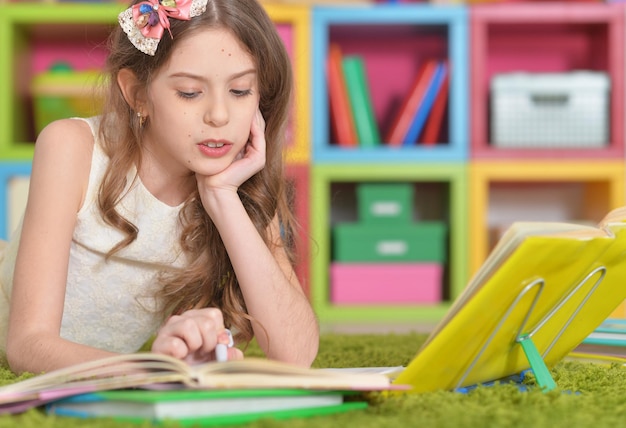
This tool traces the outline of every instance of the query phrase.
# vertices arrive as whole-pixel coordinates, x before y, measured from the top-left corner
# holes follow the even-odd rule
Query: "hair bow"
[[[154,56],[160,40],[166,28],[171,36],[170,25],[170,19],[188,20],[205,12],[208,0],[148,0],[139,2],[119,14],[118,19],[121,26],[131,42],[137,49],[149,55]]]

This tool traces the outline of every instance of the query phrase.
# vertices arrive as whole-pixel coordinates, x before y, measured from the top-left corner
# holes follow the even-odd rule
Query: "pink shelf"
[[[519,4],[475,5],[470,9],[471,105],[471,157],[476,158],[612,158],[624,156],[624,127],[623,123],[624,99],[624,5],[600,3],[517,3]],[[611,80],[609,144],[603,149],[504,149],[491,146],[489,139],[489,83],[492,76],[497,73],[521,71],[532,72],[565,72],[582,69],[607,72]]]
[[[289,164],[286,169],[287,178],[292,184],[292,200],[293,206],[300,230],[296,231],[298,240],[299,238],[297,253],[299,259],[296,262],[296,273],[307,296],[310,295],[309,253],[310,236],[309,227],[309,165]]]

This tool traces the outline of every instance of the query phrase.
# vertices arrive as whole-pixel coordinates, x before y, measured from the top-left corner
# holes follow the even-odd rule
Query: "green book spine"
[[[370,92],[368,87],[364,62],[362,58],[358,56],[346,56],[343,60],[343,71],[347,89],[350,100],[359,142],[360,146],[367,147],[375,146],[380,144],[380,136],[374,113]]]

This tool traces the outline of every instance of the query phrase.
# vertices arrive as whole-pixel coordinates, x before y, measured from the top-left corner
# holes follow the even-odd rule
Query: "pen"
[[[225,329],[225,333],[226,332],[229,338],[229,343],[227,344],[222,343],[218,343],[215,348],[216,362],[224,362],[228,360],[228,348],[234,347],[234,342],[232,334],[229,329]]]

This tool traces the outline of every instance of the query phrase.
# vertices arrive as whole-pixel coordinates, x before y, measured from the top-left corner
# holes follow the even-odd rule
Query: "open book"
[[[316,369],[304,368],[275,361],[255,358],[220,363],[214,362],[191,366],[180,360],[162,354],[146,353],[118,355],[57,370],[0,388],[0,413],[15,413],[59,399],[92,392],[136,387],[165,388],[174,384],[190,389],[286,389],[356,391],[369,391],[390,389],[390,378],[382,374],[368,373],[340,373]]]
[[[525,222],[513,224],[505,233],[478,271],[404,371],[397,376],[394,382],[400,384],[411,384],[413,392],[450,389],[491,381],[513,375],[531,367],[524,345],[529,338],[546,367],[551,367],[562,359],[585,339],[597,326],[601,324],[626,297],[626,206],[612,211],[595,227],[565,223]]]

